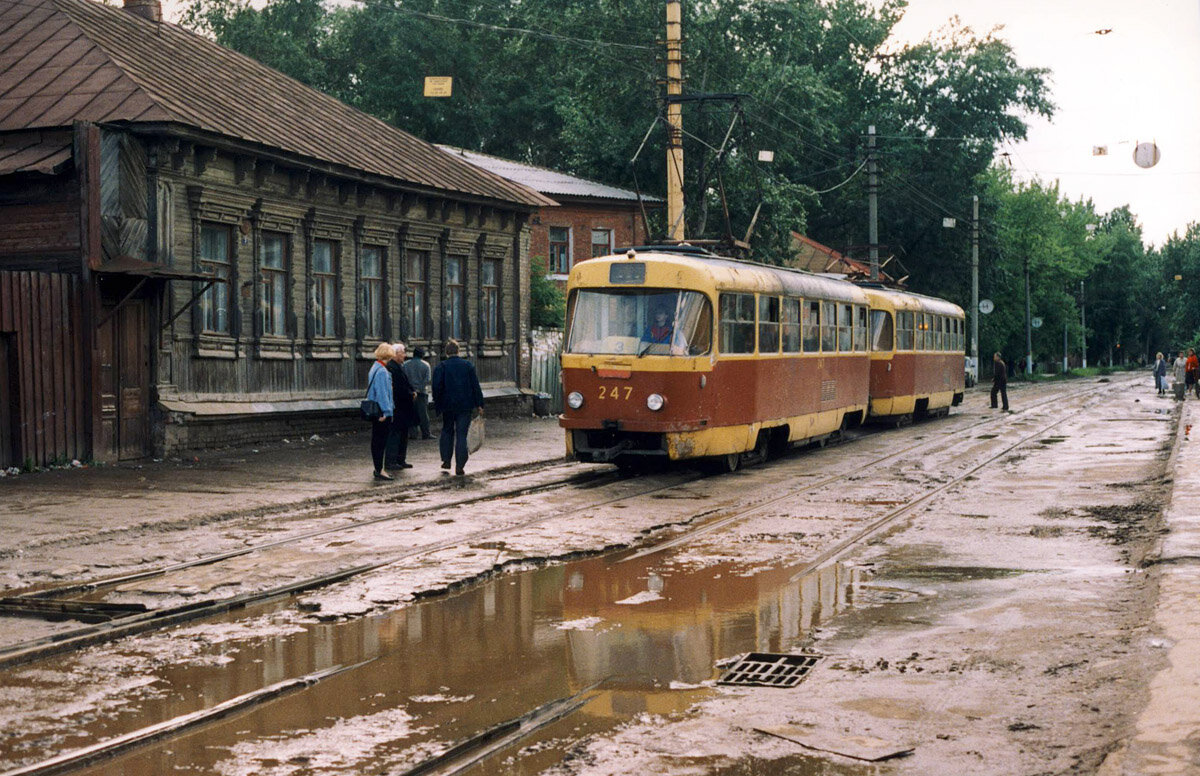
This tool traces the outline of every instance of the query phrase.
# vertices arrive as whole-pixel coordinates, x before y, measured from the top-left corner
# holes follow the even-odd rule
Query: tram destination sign
[[[609,282],[613,284],[644,284],[646,265],[641,262],[617,262],[610,265]]]

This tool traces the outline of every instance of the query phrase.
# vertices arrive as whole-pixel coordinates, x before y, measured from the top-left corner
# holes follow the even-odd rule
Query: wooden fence
[[[547,394],[551,397],[549,410],[553,414],[561,413],[563,409],[563,397],[561,377],[561,354],[563,343],[563,331],[558,329],[533,328],[531,334],[531,387],[535,392]]]

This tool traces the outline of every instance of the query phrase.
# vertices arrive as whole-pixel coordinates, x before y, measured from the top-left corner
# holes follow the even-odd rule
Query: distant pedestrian
[[[408,429],[415,419],[413,405],[415,394],[403,368],[406,351],[406,346],[399,342],[393,344],[394,355],[386,364],[392,380],[394,404],[394,413],[386,447],[386,456],[387,468],[392,471],[413,467],[407,461]]]
[[[1186,393],[1187,358],[1185,352],[1181,350],[1173,364],[1173,391],[1176,400],[1184,400]]]
[[[1194,348],[1189,348],[1186,363],[1186,380],[1185,385],[1195,392],[1196,397],[1200,399],[1200,358],[1197,357]]]
[[[1162,352],[1156,353],[1156,359],[1153,370],[1157,395],[1164,395],[1166,392],[1167,363]]]
[[[394,402],[391,376],[386,365],[393,355],[393,346],[382,342],[374,351],[375,360],[368,374],[368,389],[366,398],[375,401],[383,411],[380,417],[372,423],[371,450],[374,467],[374,478],[384,480],[394,479],[384,469],[384,455],[394,409]]]
[[[997,393],[1002,399],[1002,408],[1005,412],[1009,410],[1009,403],[1007,395],[1007,370],[1006,365],[1002,358],[1000,352],[995,352],[993,358],[993,383],[990,396],[990,405],[992,409],[997,408]]]
[[[404,362],[403,369],[415,394],[414,405],[416,422],[411,426],[414,437],[419,425],[420,438],[424,440],[431,439],[428,405],[429,393],[431,381],[431,366],[424,360],[425,352],[422,348],[418,347],[413,350],[413,357]]]
[[[483,396],[474,365],[459,356],[459,344],[455,339],[448,339],[444,347],[444,358],[432,372],[432,394],[435,407],[442,416],[442,428],[439,441],[439,447],[442,461],[441,469],[450,469],[452,456],[456,463],[456,475],[463,475],[468,457],[467,435],[475,407],[483,414]]]

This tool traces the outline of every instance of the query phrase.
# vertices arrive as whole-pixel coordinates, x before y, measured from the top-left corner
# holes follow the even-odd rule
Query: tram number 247
[[[629,400],[632,392],[632,386],[602,386],[599,387],[599,399]]]

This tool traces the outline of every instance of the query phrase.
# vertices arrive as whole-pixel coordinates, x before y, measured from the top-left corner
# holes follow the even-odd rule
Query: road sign
[[[994,309],[994,303],[989,299],[984,299],[979,301],[979,311],[983,314],[990,314]]]
[[[1040,328],[1043,322],[1040,317],[1034,317],[1031,321],[1031,326],[1034,328]]]

